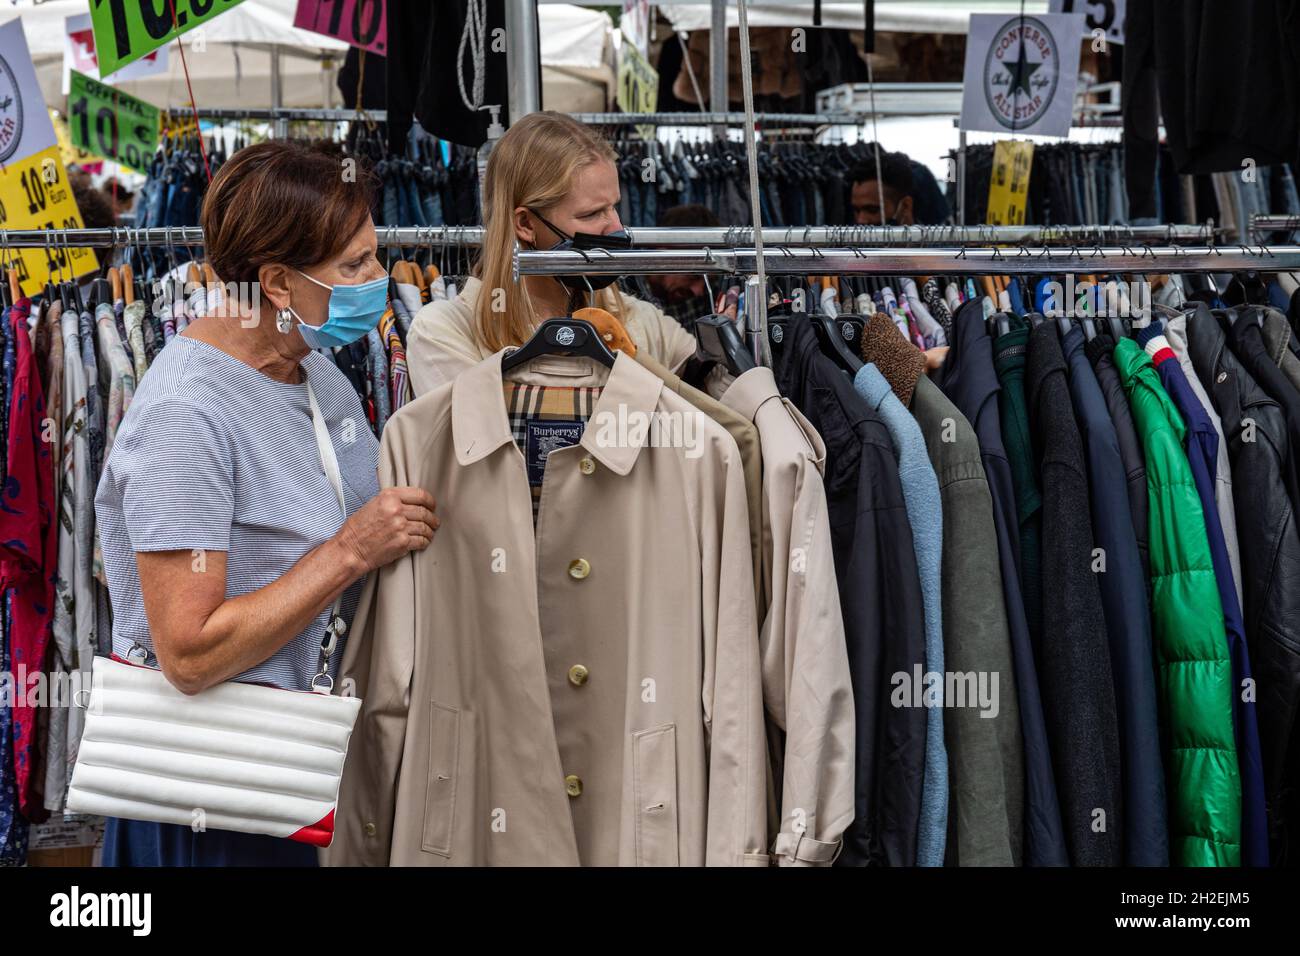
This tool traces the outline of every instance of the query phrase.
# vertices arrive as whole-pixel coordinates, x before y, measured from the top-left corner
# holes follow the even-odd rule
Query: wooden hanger
[[[134,302],[136,297],[134,283],[134,277],[130,264],[123,264],[119,269],[121,280],[123,294],[126,304],[130,304]]]
[[[122,281],[117,267],[111,267],[108,271],[108,277],[110,284],[113,303],[123,299]]]

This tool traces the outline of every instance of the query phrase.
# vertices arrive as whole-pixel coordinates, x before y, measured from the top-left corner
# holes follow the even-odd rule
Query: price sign
[[[203,24],[234,6],[242,0],[90,0],[96,54],[101,74],[105,76],[163,46],[170,40]]]
[[[656,111],[659,80],[658,73],[635,45],[625,42],[620,45],[617,99],[620,110],[629,113],[652,113]],[[639,127],[639,132],[643,139],[652,139],[655,135],[653,126]]]
[[[59,146],[55,144],[23,160],[5,165],[0,173],[0,229],[73,229],[82,227],[82,221],[59,152]],[[87,248],[69,249],[11,249],[12,266],[17,270],[22,292],[28,296],[39,292],[51,276],[78,277],[95,272],[99,266],[93,251]]]
[[[1028,189],[1034,148],[1033,142],[1025,140],[1000,140],[995,144],[987,210],[987,223],[995,225],[1023,225],[1025,221]]]
[[[624,0],[620,26],[625,38],[635,45],[643,55],[647,53],[649,44],[650,5],[649,0]]]
[[[332,37],[379,55],[386,55],[387,26],[386,21],[386,0],[299,0],[293,26]]]
[[[74,146],[120,163],[140,173],[146,173],[158,143],[159,127],[159,110],[151,104],[117,90],[77,71],[73,71],[68,102],[69,127]]]
[[[16,18],[0,26],[0,229],[56,229],[81,227],[82,220],[68,182],[55,133],[36,75],[20,18]],[[98,269],[95,256],[90,249],[15,249],[2,257],[17,270],[23,293],[30,295],[38,292],[52,274],[62,269],[64,277],[85,275]]]
[[[91,173],[96,173],[102,170],[103,161],[90,153],[73,147],[70,134],[66,120],[54,110],[48,110],[55,131],[61,158],[66,166],[76,164]]]
[[[1109,41],[1120,44],[1124,43],[1124,31],[1126,12],[1126,0],[1049,0],[1048,9],[1050,13],[1073,14],[1078,13],[1085,14],[1085,33],[1090,36],[1094,30],[1101,29]]]
[[[109,79],[106,75],[100,73],[96,56],[92,18],[88,12],[65,18],[65,37],[62,84],[61,90],[64,97],[71,91],[71,71],[77,70],[96,79]],[[168,67],[167,47],[161,47],[112,74],[112,82],[121,83],[167,73]]]

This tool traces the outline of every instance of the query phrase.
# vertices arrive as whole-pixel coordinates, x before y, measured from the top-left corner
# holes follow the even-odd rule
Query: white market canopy
[[[875,5],[875,26],[877,31],[959,34],[967,33],[970,13],[1017,13],[1021,11],[1020,0],[968,0],[961,2],[946,0],[878,0]],[[812,25],[814,4],[809,1],[796,3],[749,3],[748,21],[751,28],[776,26],[791,27]],[[711,3],[707,0],[657,4],[677,31],[709,30],[712,22]],[[864,7],[862,1],[856,2],[826,2],[822,4],[822,27],[861,31],[864,27]],[[1047,13],[1047,0],[1026,0],[1023,11],[1028,14]],[[738,13],[734,2],[727,6],[728,28],[738,28]]]
[[[307,108],[334,107],[342,104],[335,77],[348,47],[340,41],[292,26],[298,0],[244,0],[203,27],[203,50],[194,47],[195,31],[181,36],[190,78],[199,107],[262,108],[272,106],[273,49],[280,52],[281,106]],[[611,42],[612,22],[606,13],[568,4],[544,4],[539,7],[545,106],[572,111],[604,111],[615,80]],[[62,75],[67,17],[89,13],[90,0],[16,0],[13,6],[0,7],[0,23],[21,16],[47,106],[63,108]],[[189,101],[181,60],[174,41],[169,43],[167,73],[111,84],[160,107],[178,109]]]

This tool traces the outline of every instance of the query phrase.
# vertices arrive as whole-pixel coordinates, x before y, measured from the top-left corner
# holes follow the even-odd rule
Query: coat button
[[[1221,384],[1225,382],[1227,378],[1227,372],[1220,372],[1216,379],[1216,383]]]
[[[582,474],[587,475],[593,474],[595,470],[595,463],[593,459],[589,457],[584,457],[579,462],[579,468]]]
[[[372,822],[367,822],[364,826],[364,831],[367,836],[375,836],[377,832],[376,824]]]
[[[575,664],[568,669],[568,679],[573,686],[582,686],[587,682],[589,675],[589,671],[586,666],[579,664]]]
[[[571,798],[575,798],[581,795],[583,787],[582,781],[580,777],[571,773],[565,777],[566,792]]]
[[[576,580],[580,580],[584,579],[590,574],[591,568],[590,564],[585,558],[577,558],[570,562],[568,569],[569,575]]]

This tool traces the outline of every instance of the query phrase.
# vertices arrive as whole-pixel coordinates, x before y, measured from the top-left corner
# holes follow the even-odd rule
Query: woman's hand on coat
[[[383,490],[349,517],[336,536],[336,541],[359,562],[363,573],[382,567],[414,550],[422,550],[427,547],[439,525],[435,499],[424,489],[412,487],[390,487]]]

